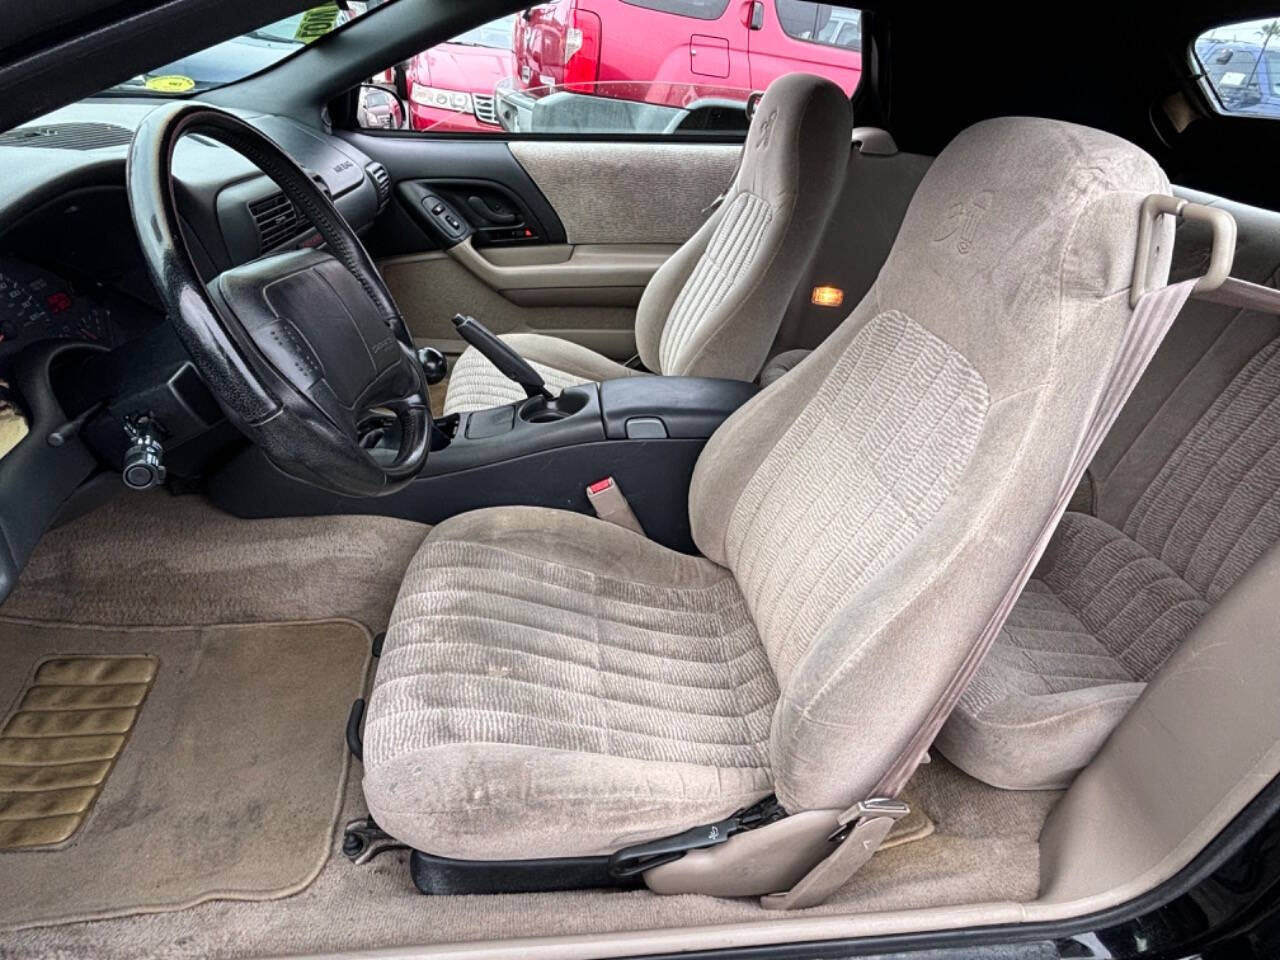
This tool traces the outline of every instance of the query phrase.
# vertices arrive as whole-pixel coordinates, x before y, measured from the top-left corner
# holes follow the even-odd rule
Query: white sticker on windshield
[[[1219,82],[1219,86],[1240,86],[1244,84],[1246,76],[1244,72],[1228,72],[1223,74]]]

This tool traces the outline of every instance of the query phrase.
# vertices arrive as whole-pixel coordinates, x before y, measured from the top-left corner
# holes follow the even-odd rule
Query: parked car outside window
[[[1217,107],[1224,113],[1276,118],[1280,119],[1280,19],[1248,21],[1216,28],[1200,36],[1194,44],[1194,57],[1213,95]]]
[[[551,0],[485,25],[414,56],[406,68],[410,123],[415,130],[437,133],[602,134],[669,134],[739,136],[746,132],[746,101],[780,75],[800,71],[826,76],[852,95],[861,75],[861,15],[857,10],[801,0],[760,0],[746,5],[720,0]]]
[[[508,15],[475,28],[423,52],[412,59],[407,71],[410,119],[413,129],[424,130],[473,132],[499,129],[494,100],[494,91],[499,81],[510,76],[513,70],[512,41],[516,15]]]

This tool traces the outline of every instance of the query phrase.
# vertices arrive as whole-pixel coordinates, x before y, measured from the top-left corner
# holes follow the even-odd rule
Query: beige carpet
[[[62,656],[148,656],[157,661],[154,679],[116,763],[82,826],[56,847],[0,852],[0,929],[176,909],[214,898],[271,899],[299,891],[313,880],[327,860],[345,793],[348,763],[343,737],[348,706],[362,691],[370,654],[370,633],[352,621],[173,628],[125,628],[66,625],[0,618],[0,702],[8,718],[41,663]]]
[[[384,628],[406,567],[429,529],[424,525],[382,517],[331,517],[240,520],[220,511],[199,497],[123,491],[114,501],[44,535],[1,612],[6,616],[113,625],[186,625],[350,618],[377,632]]]

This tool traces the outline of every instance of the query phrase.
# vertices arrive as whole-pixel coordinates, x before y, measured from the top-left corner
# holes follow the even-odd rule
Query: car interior
[[[20,26],[1,44],[0,205],[0,956],[77,957],[341,955],[595,958],[844,945],[989,930],[1095,930],[1098,917],[1169,889],[1275,791],[1280,769],[1280,664],[1275,652],[1280,559],[1280,116],[1232,115],[1200,70],[1196,42],[1215,29],[1277,14],[1256,2],[1081,5],[1046,34],[1033,11],[862,0],[862,73],[854,94],[811,72],[788,72],[743,103],[745,130],[649,134],[427,133],[361,123],[362,91],[381,70],[517,9],[509,0],[391,0],[365,9],[256,73],[217,86],[111,85],[305,8],[305,2],[228,3],[223,19],[159,8],[77,50],[83,69],[15,98],[11,70],[38,68]],[[1080,956],[1113,956],[1080,934]]]

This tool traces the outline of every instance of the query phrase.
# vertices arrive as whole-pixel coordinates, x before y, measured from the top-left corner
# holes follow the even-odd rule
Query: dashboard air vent
[[[375,185],[377,196],[379,213],[384,209],[390,198],[391,184],[390,176],[387,170],[382,164],[375,161],[366,166],[366,171]]]
[[[260,252],[266,252],[294,238],[299,233],[299,220],[297,212],[292,203],[281,192],[249,203],[248,208],[255,222],[260,240]]]
[[[0,134],[0,146],[34,147],[79,150],[89,150],[126,145],[132,140],[132,130],[116,124],[89,122],[69,122],[19,127]]]

